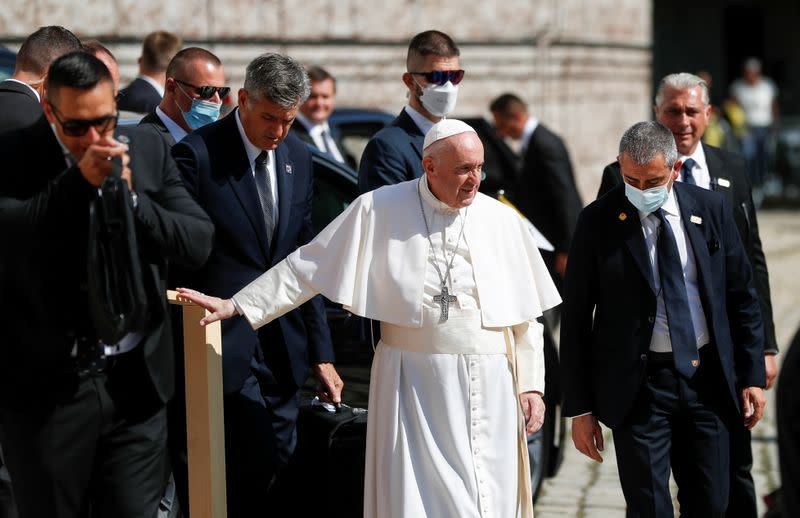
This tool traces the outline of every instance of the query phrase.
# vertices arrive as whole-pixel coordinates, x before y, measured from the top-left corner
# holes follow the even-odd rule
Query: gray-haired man
[[[309,95],[309,80],[303,67],[293,59],[277,54],[265,54],[252,61],[247,68],[244,86],[238,93],[238,107],[229,116],[196,130],[173,147],[173,154],[182,172],[185,185],[216,224],[215,245],[206,266],[185,281],[212,295],[228,298],[314,236],[311,223],[312,175],[311,157],[305,144],[288,133],[299,107]],[[228,514],[232,518],[265,511],[265,492],[287,461],[295,446],[295,423],[298,411],[297,391],[307,377],[310,364],[322,385],[322,399],[339,402],[342,383],[332,364],[333,350],[321,297],[317,297],[255,332],[243,318],[233,318],[222,327]]]
[[[657,122],[640,122],[628,129],[621,140],[618,159],[624,184],[616,187],[581,211],[572,242],[566,276],[561,332],[561,359],[565,415],[572,418],[572,437],[577,450],[598,461],[602,461],[603,437],[599,421],[612,429],[621,484],[631,517],[674,517],[669,487],[670,468],[685,475],[677,482],[684,495],[680,512],[686,516],[723,517],[729,503],[729,434],[732,426],[754,427],[762,415],[766,380],[763,351],[764,336],[759,306],[752,281],[752,271],[732,216],[720,194],[676,180],[682,167],[672,132]]]

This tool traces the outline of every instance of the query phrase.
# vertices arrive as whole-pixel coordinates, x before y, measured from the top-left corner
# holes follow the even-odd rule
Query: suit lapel
[[[681,216],[682,225],[692,247],[698,277],[703,288],[702,292],[708,297],[712,295],[710,279],[705,273],[710,271],[710,258],[707,241],[702,226],[709,223],[704,221],[703,213],[694,198],[686,187],[676,182],[673,187],[677,187],[675,192]],[[710,305],[704,304],[707,309]],[[694,222],[699,219],[699,223]]]
[[[229,142],[222,148],[230,150],[229,163],[225,166],[231,169],[228,179],[232,189],[253,227],[265,258],[269,258],[269,252],[266,239],[266,226],[264,221],[263,210],[258,198],[257,189],[246,151],[238,130],[235,118],[235,112],[226,117],[229,122],[228,130],[225,132],[230,138]]]
[[[650,287],[653,294],[656,293],[651,263],[648,254],[638,210],[623,198],[621,205],[621,211],[612,215],[620,231],[623,239],[640,271]]]
[[[293,199],[294,169],[294,165],[288,155],[288,150],[286,145],[281,145],[275,150],[276,173],[278,193],[278,206],[279,212],[276,233],[273,237],[273,243],[278,243],[283,239],[287,231],[291,215],[291,208]]]
[[[656,294],[655,282],[653,278],[653,269],[650,263],[650,258],[647,254],[647,248],[642,231],[642,223],[639,217],[639,211],[626,199],[624,188],[617,191],[618,202],[612,206],[618,208],[607,216],[613,219],[612,225],[618,230],[620,237],[625,243],[641,273],[654,295]]]
[[[725,196],[730,206],[734,206],[733,192],[732,185],[732,180],[727,175],[721,160],[713,148],[702,144],[705,155],[711,181],[711,189]]]

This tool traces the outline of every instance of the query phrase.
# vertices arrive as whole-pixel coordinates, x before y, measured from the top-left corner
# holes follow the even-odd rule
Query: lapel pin
[[[717,180],[717,184],[723,187],[730,188],[731,184],[731,183],[728,179],[724,178],[718,178]]]
[[[627,217],[626,213],[622,212],[618,215],[618,219],[621,221],[625,221],[627,218]]]
[[[702,218],[698,216],[694,215],[691,215],[690,217],[690,221],[695,224],[699,225],[702,224]]]
[[[285,164],[285,170],[287,174],[292,174],[293,172],[291,164],[287,164],[289,163]]]
[[[700,362],[698,359],[694,359],[690,361],[693,367],[698,367]]]

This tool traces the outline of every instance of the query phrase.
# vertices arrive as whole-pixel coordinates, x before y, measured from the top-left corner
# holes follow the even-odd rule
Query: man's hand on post
[[[588,414],[572,418],[572,437],[574,445],[580,452],[598,462],[603,462],[603,459],[599,452],[604,450],[604,441],[601,427],[595,416]]]
[[[130,191],[132,189],[131,176],[131,172],[128,166],[130,162],[130,158],[127,152],[129,147],[125,144],[122,144],[110,137],[104,137],[87,148],[77,165],[82,175],[91,186],[99,187],[107,176],[111,173],[112,165],[110,161],[112,157],[121,157],[123,169],[122,176],[128,183]]]
[[[318,363],[313,366],[313,372],[320,385],[317,391],[321,401],[338,405],[341,404],[341,396],[344,383],[332,363],[327,362],[323,363]]]
[[[537,392],[530,391],[519,395],[520,402],[525,419],[526,427],[526,433],[529,435],[540,430],[544,423],[546,407],[541,394]]]
[[[206,309],[211,313],[200,320],[199,325],[205,326],[213,322],[226,319],[236,315],[237,312],[232,300],[209,296],[188,288],[176,288],[179,295],[179,299],[190,301]]]
[[[747,387],[741,390],[742,405],[744,418],[744,426],[751,430],[756,425],[763,415],[763,410],[766,402],[763,390],[759,387]]]
[[[768,353],[769,354],[765,354],[766,382],[766,390],[770,390],[773,386],[777,377],[778,373],[777,361],[776,360],[776,355]]]

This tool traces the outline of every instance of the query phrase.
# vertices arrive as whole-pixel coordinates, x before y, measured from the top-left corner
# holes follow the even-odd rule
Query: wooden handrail
[[[167,297],[170,304],[182,306],[184,347],[187,439],[189,491],[189,502],[192,518],[227,518],[222,363],[221,322],[215,322],[202,328],[198,323],[208,312],[203,308],[189,301],[179,299],[177,292],[168,289]]]

